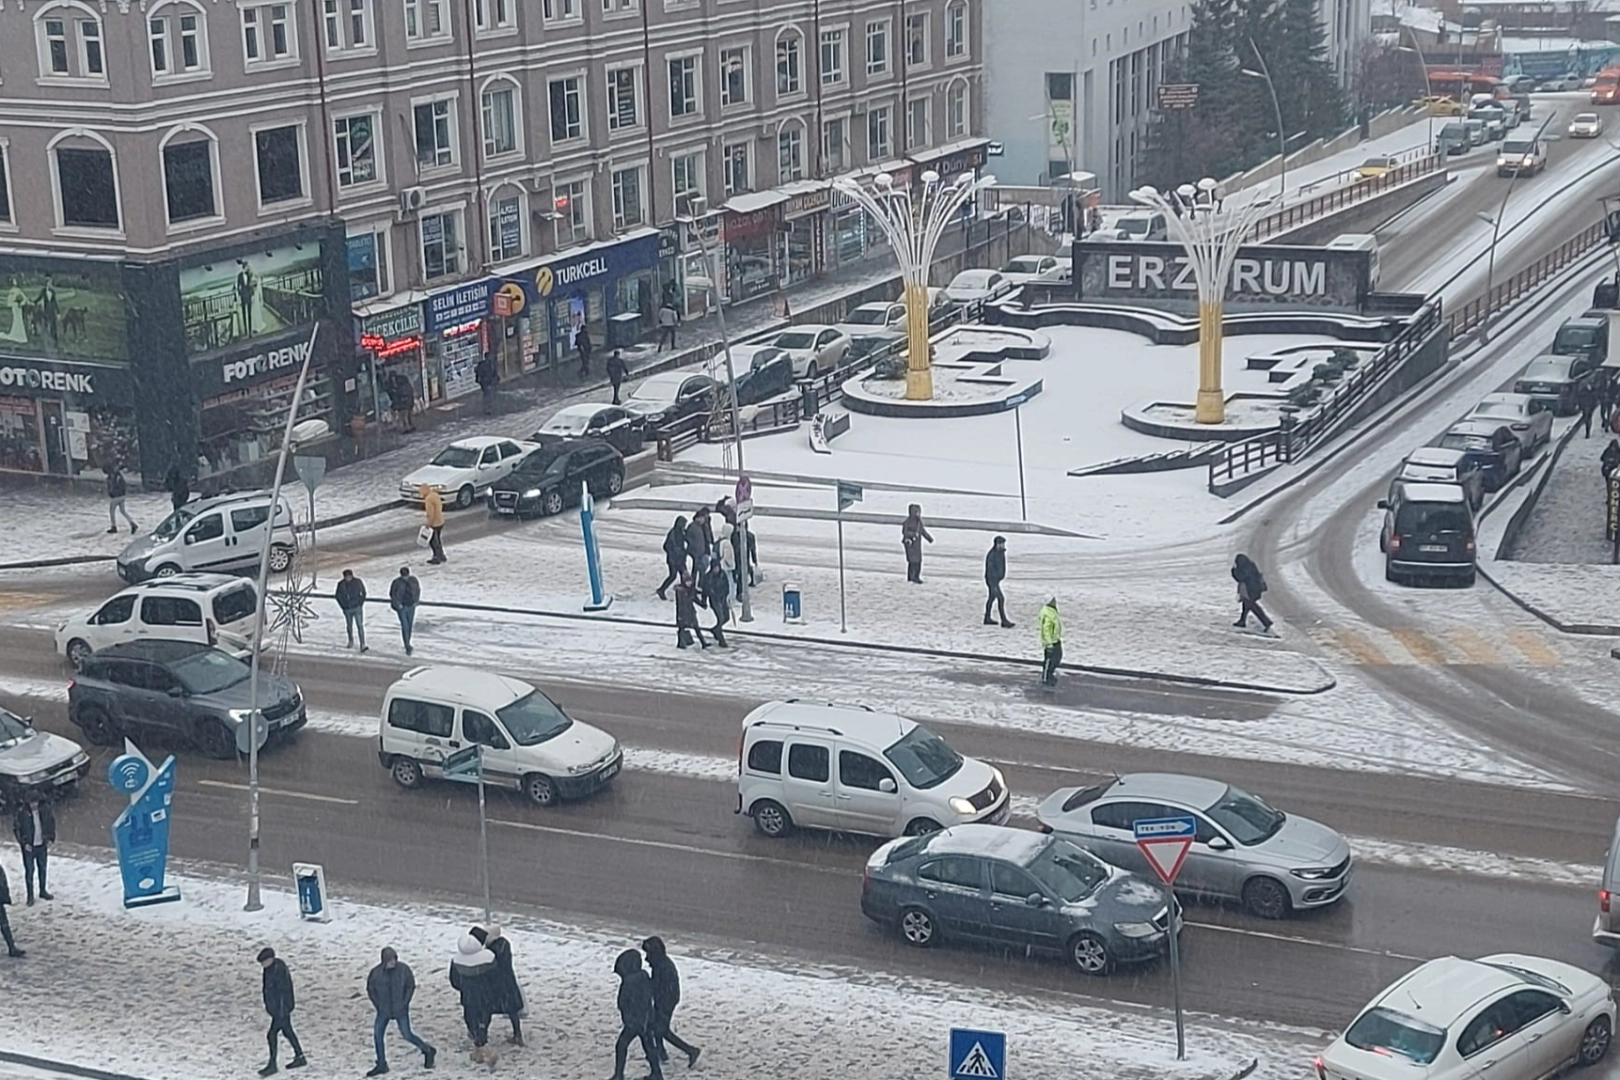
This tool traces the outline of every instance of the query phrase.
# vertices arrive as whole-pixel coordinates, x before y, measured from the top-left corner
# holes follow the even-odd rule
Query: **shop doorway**
[[[44,445],[46,454],[47,471],[54,475],[70,475],[63,405],[60,401],[43,399],[38,402],[43,422]]]

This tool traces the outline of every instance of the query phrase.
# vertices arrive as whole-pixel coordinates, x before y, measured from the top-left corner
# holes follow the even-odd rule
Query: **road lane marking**
[[[1193,921],[1184,921],[1184,926],[1213,931],[1257,938],[1284,943],[1310,946],[1351,953],[1421,963],[1431,958],[1410,955],[1393,951],[1317,940],[1304,937],[1239,927]]]
[[[1510,642],[1534,665],[1540,667],[1549,667],[1558,666],[1562,660],[1560,654],[1545,643],[1541,636],[1532,631],[1524,630],[1511,630],[1508,635]]]
[[[849,868],[826,867],[783,859],[720,850],[673,842],[618,836],[611,834],[524,822],[491,818],[488,823],[543,833],[610,842],[620,844],[744,862],[760,863],[841,876],[854,877],[859,872]]]
[[[1410,629],[1391,629],[1390,633],[1420,664],[1428,666],[1445,666],[1448,662],[1442,647],[1421,631]]]
[[[334,804],[349,805],[358,805],[360,800],[357,800],[260,786],[259,790],[261,794],[301,799]],[[206,779],[196,781],[199,786],[224,788],[246,792],[250,790],[250,786],[246,784]]]
[[[1481,635],[1470,628],[1458,627],[1451,630],[1449,634],[1452,642],[1464,655],[1470,663],[1482,665],[1495,665],[1501,663],[1501,658],[1495,648]]]
[[[1355,629],[1343,628],[1333,631],[1332,636],[1335,643],[1362,666],[1388,666],[1391,662],[1369,636]]]

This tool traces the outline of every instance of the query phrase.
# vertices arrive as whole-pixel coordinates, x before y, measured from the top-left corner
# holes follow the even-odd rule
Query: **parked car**
[[[861,912],[879,924],[896,928],[906,943],[923,949],[950,938],[981,941],[1009,948],[1059,953],[1083,973],[1098,976],[1110,973],[1118,964],[1156,959],[1168,949],[1172,914],[1166,896],[1157,886],[1100,860],[1064,838],[1000,826],[969,824],[884,844],[868,859],[862,881]]]
[[[1436,136],[1435,153],[1444,156],[1454,156],[1464,154],[1474,145],[1466,123],[1462,121],[1454,121],[1443,124]]]
[[[1589,378],[1596,365],[1589,357],[1544,354],[1537,357],[1521,372],[1514,385],[1514,393],[1529,396],[1535,408],[1551,412],[1555,416],[1572,415],[1579,411],[1577,396],[1579,387]]]
[[[945,295],[954,303],[960,305],[991,303],[1005,296],[1013,290],[1014,285],[998,271],[982,269],[968,269],[957,274],[945,289]]]
[[[787,353],[793,359],[796,378],[812,378],[835,370],[847,361],[852,347],[849,336],[837,327],[820,324],[803,324],[793,326],[779,333],[770,343]]]
[[[644,439],[643,419],[622,406],[599,403],[580,403],[562,407],[529,437],[532,443],[543,445],[562,439],[590,438],[605,441],[626,456],[640,452]]]
[[[1417,580],[1438,579],[1473,585],[1476,574],[1476,540],[1474,516],[1463,488],[1454,484],[1405,483],[1394,489],[1393,498],[1379,500],[1378,507],[1386,512],[1379,545],[1385,556],[1385,576],[1388,581],[1402,583]]]
[[[1590,312],[1585,315],[1566,319],[1559,328],[1548,352],[1563,355],[1588,357],[1596,365],[1600,365],[1607,359],[1609,338],[1609,319],[1606,313]]]
[[[1505,110],[1498,104],[1492,102],[1487,104],[1481,104],[1469,109],[1468,119],[1477,120],[1485,125],[1485,141],[1494,141],[1505,136],[1507,128]]]
[[[1141,242],[1163,241],[1167,239],[1167,223],[1164,215],[1158,212],[1143,210],[1134,210],[1117,216],[1104,232],[1112,231],[1114,239]]]
[[[1462,121],[1468,137],[1470,147],[1483,145],[1488,140],[1488,131],[1486,123],[1482,120],[1471,118]]]
[[[673,371],[651,375],[641,382],[624,403],[628,411],[641,418],[649,435],[657,429],[671,426],[690,417],[709,414],[714,404],[714,383],[707,375]]]
[[[147,640],[114,645],[93,654],[68,687],[69,717],[94,745],[115,745],[125,738],[148,734],[185,740],[211,758],[230,759],[237,754],[238,729],[248,722],[253,710],[249,665],[226,653],[196,642]],[[295,732],[307,723],[304,702],[298,686],[288,678],[261,670],[259,678],[259,706],[272,737]]]
[[[1461,421],[1453,425],[1439,441],[1439,447],[1462,453],[1482,475],[1485,491],[1497,491],[1520,472],[1524,450],[1522,443],[1507,424],[1499,420],[1474,419]]]
[[[619,494],[624,484],[624,462],[622,453],[602,439],[582,438],[553,442],[528,454],[514,471],[491,486],[487,498],[490,514],[523,517],[553,515],[580,503],[582,484],[588,485],[594,497],[609,497]]]
[[[70,790],[87,775],[92,761],[74,740],[36,729],[28,719],[0,706],[0,810],[8,809],[24,796],[31,794],[47,795]]]
[[[1485,490],[1484,476],[1477,464],[1463,451],[1441,447],[1422,447],[1408,454],[1392,479],[1389,498],[1395,498],[1395,486],[1409,482],[1458,484],[1466,492],[1470,506],[1476,511],[1483,505]]]
[[[753,354],[746,369],[738,371],[736,381],[737,403],[740,408],[755,405],[787,393],[793,389],[795,382],[795,366],[791,355],[773,346],[764,346]]]
[[[1400,167],[1399,159],[1392,155],[1380,155],[1366,159],[1356,170],[1357,179],[1373,179],[1384,175]]]
[[[220,648],[242,659],[249,659],[257,612],[257,590],[254,582],[230,575],[194,573],[157,578],[122,590],[92,612],[71,617],[59,625],[54,636],[57,652],[79,669],[92,652],[127,641],[147,639],[191,641]]]
[[[1496,162],[1496,170],[1499,177],[1509,177],[1519,175],[1535,175],[1545,170],[1547,163],[1547,154],[1544,144],[1539,140],[1521,139],[1506,139],[1500,148]]]
[[[1576,113],[1569,126],[1568,133],[1571,138],[1589,139],[1600,137],[1604,129],[1602,118],[1596,113],[1592,112]]]
[[[1593,1066],[1608,1053],[1617,1010],[1606,980],[1566,963],[1518,954],[1497,954],[1472,960],[1449,956],[1428,961],[1403,976],[1375,997],[1314,1063],[1318,1080],[1382,1080],[1398,1076],[1419,1080],[1542,1080],[1560,1073],[1566,1065]]]
[[[1571,72],[1542,81],[1538,87],[1541,91],[1554,92],[1569,91],[1581,89],[1583,80],[1580,74]]]
[[[1007,787],[1000,772],[985,762],[960,755],[934,732],[904,717],[861,708],[777,700],[757,707],[744,717],[738,774],[738,813],[750,816],[760,833],[777,839],[802,826],[884,836],[915,835],[954,825],[981,822],[1000,824],[1009,816]]]
[[[1493,418],[1507,422],[1523,444],[1526,456],[1550,442],[1553,414],[1540,408],[1526,395],[1518,393],[1497,392],[1485,396],[1467,418]]]
[[[254,491],[193,500],[176,509],[148,535],[130,542],[117,557],[116,568],[121,579],[133,584],[154,577],[165,577],[196,571],[225,572],[257,571],[266,544],[270,547],[269,569],[279,574],[291,565],[296,546],[291,509],[285,497],[279,502],[271,525],[271,499],[268,491]]]
[[[421,486],[427,486],[437,491],[447,506],[464,509],[486,494],[492,484],[510,474],[525,454],[537,447],[535,443],[494,436],[473,436],[450,443],[427,464],[413,471],[403,478],[399,486],[400,497],[409,504],[422,504]]]
[[[1283,813],[1258,798],[1222,781],[1181,775],[1134,773],[1092,787],[1059,789],[1044,800],[1036,813],[1042,830],[1068,839],[1113,865],[1144,874],[1153,872],[1135,842],[1133,824],[1138,819],[1178,816],[1192,817],[1197,827],[1194,842],[1176,880],[1177,888],[1205,897],[1239,900],[1251,913],[1263,918],[1280,918],[1301,909],[1325,906],[1341,899],[1353,873],[1350,846],[1336,831],[1309,819]]]
[[[1063,263],[1067,261],[1051,255],[1023,255],[1011,258],[1001,270],[1002,275],[1015,285],[1020,285],[1039,279],[1053,279],[1063,268]]]
[[[1598,910],[1593,929],[1593,939],[1599,944],[1612,948],[1620,948],[1620,904],[1617,900],[1617,895],[1620,891],[1620,820],[1617,820],[1604,861],[1598,897]]]
[[[483,671],[447,666],[420,666],[404,673],[386,692],[379,719],[378,761],[401,787],[419,787],[425,779],[475,779],[475,774],[446,775],[445,759],[460,750],[482,746],[484,782],[519,791],[537,805],[550,807],[562,800],[587,797],[606,786],[622,770],[624,751],[612,734],[574,719],[543,692],[523,681]]]
[[[861,304],[851,311],[834,327],[852,338],[876,332],[904,332],[906,325],[906,308],[903,301],[881,302]]]

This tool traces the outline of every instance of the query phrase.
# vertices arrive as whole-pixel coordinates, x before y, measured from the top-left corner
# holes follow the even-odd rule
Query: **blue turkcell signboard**
[[[113,824],[111,831],[120,866],[126,908],[180,900],[179,888],[165,885],[166,861],[169,847],[170,811],[175,775],[175,758],[171,755],[156,769],[133,745],[126,742],[126,751],[110,763],[107,776],[110,786],[130,800]]]
[[[1002,1080],[1006,1075],[1006,1036],[1004,1032],[953,1028],[950,1032],[949,1059],[949,1080]]]

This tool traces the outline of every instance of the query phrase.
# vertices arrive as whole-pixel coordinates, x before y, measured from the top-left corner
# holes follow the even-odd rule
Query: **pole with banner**
[[[487,808],[482,744],[476,743],[444,757],[441,767],[446,778],[473,781],[477,784],[479,819],[479,860],[485,925],[491,922],[491,894],[487,837]]]
[[[310,542],[312,547],[316,545],[315,516],[315,491],[323,479],[327,468],[327,460],[323,457],[312,455],[294,456],[293,462],[295,470],[301,482],[306,488],[309,508]]]
[[[1136,819],[1133,823],[1134,840],[1142,854],[1164,883],[1169,897],[1167,918],[1168,952],[1171,967],[1178,1061],[1185,1059],[1185,1028],[1181,1002],[1178,939],[1181,920],[1179,903],[1174,892],[1174,882],[1188,854],[1196,833],[1196,823],[1191,816]]]
[[[839,564],[840,610],[841,632],[847,633],[845,566],[843,524],[842,512],[847,507],[861,501],[863,497],[863,490],[861,486],[843,481],[836,481],[837,521]]]

